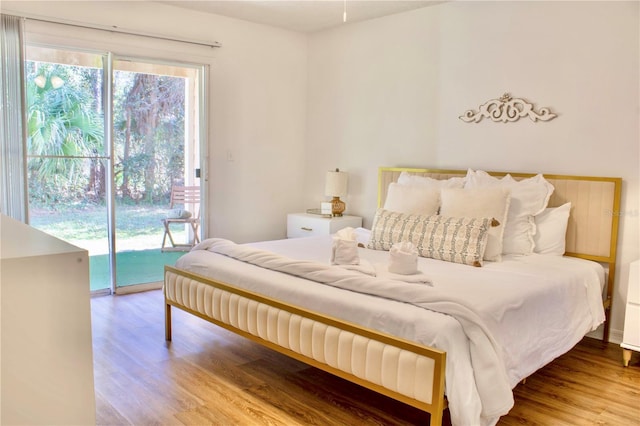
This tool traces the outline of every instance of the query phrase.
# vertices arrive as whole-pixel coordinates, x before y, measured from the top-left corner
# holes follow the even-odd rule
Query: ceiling
[[[240,0],[202,0],[198,1],[188,0],[181,0],[169,1],[159,0],[159,2],[183,8],[206,13],[210,13],[305,33],[315,32],[344,24],[343,19],[343,13],[346,6],[347,23],[358,22],[437,4],[444,1],[402,0],[265,0],[260,1]]]

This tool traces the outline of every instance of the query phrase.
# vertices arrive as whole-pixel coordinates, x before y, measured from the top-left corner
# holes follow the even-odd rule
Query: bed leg
[[[624,367],[628,367],[631,359],[632,353],[632,351],[627,349],[622,348],[623,354],[622,352],[623,359],[623,363]]]
[[[171,305],[167,303],[165,305],[165,340],[167,341],[171,341],[172,337],[171,322]]]

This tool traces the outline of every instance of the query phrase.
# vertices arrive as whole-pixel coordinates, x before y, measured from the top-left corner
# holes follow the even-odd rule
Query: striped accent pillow
[[[483,257],[487,242],[488,231],[492,225],[492,218],[461,218],[436,215],[427,216],[394,212],[378,208],[374,218],[371,235],[367,248],[377,250],[390,250],[394,243],[405,241],[411,241],[417,249],[420,256],[440,260],[476,266],[482,266]]]

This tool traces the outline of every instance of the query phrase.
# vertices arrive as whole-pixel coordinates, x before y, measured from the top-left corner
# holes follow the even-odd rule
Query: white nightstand
[[[333,217],[329,218],[307,213],[293,213],[287,215],[287,238],[295,238],[320,235],[329,235],[334,233],[345,227],[351,227],[356,228],[362,226],[362,217],[345,215],[338,217]]]
[[[623,349],[623,357],[624,367],[628,366],[632,355],[631,351],[640,351],[640,260],[636,260],[630,264],[627,298],[623,338],[621,345]]]

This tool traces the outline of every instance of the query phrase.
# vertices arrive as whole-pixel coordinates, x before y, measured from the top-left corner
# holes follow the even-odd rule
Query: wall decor
[[[495,122],[502,121],[503,123],[516,121],[521,118],[527,116],[534,122],[538,120],[544,121],[548,121],[558,116],[550,112],[549,108],[541,108],[537,111],[534,110],[532,104],[521,98],[512,98],[509,93],[505,93],[504,95],[497,99],[490,100],[480,106],[478,111],[471,110],[467,110],[464,115],[458,117],[468,123],[477,123],[484,118],[489,118]]]

